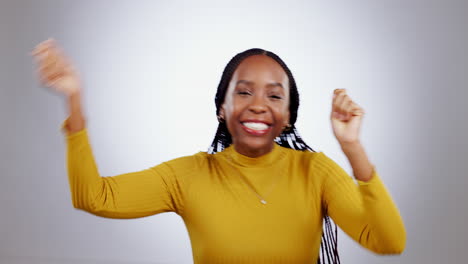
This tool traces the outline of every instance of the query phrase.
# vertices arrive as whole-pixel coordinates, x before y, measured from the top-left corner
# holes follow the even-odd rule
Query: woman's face
[[[226,121],[227,127],[232,137],[233,143],[237,152],[250,157],[257,157],[266,154],[272,150],[275,138],[280,135],[285,126],[289,123],[289,81],[287,75],[281,66],[273,59],[265,55],[253,55],[243,60],[236,69],[228,86],[224,102],[220,110],[220,114]]]

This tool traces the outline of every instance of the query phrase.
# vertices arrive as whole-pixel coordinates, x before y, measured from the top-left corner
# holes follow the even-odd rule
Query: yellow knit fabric
[[[338,165],[322,152],[299,151],[275,145],[271,152],[258,158],[252,158],[239,154],[232,145],[221,152],[214,154],[199,152],[193,155],[173,159],[143,170],[110,177],[101,177],[94,159],[86,128],[80,131],[65,135],[67,146],[67,166],[72,200],[74,207],[96,215],[111,218],[137,218],[165,212],[174,212],[181,216],[186,225],[191,242],[194,263],[316,263],[321,242],[323,211],[327,207],[330,216],[343,231],[364,247],[380,254],[399,254],[404,250],[406,239],[404,224],[398,210],[374,167],[372,179],[367,182],[355,181]],[[267,204],[261,203],[255,192],[266,197]],[[66,119],[60,128],[65,131]]]

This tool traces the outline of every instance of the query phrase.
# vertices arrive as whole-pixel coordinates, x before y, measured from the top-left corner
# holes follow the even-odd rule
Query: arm
[[[67,168],[73,206],[77,208],[99,216],[111,218],[134,218],[147,216],[163,212],[173,211],[179,213],[177,203],[181,199],[174,199],[174,196],[179,196],[174,186],[175,176],[172,169],[165,163],[141,171],[122,174],[112,177],[101,177],[94,159],[86,127],[86,123],[82,110],[80,90],[71,94],[67,99],[70,116],[62,123],[61,128],[65,134],[67,146]]]
[[[363,146],[358,142],[353,143],[345,143],[341,144],[341,148],[348,159],[353,170],[354,176],[357,180],[361,181],[366,182],[372,179],[372,175],[373,165],[371,164]]]
[[[77,72],[70,61],[58,46],[55,40],[49,39],[36,46],[32,53],[37,61],[39,77],[42,84],[51,89],[67,96],[68,107],[70,114],[61,127],[66,137],[68,174],[72,200],[74,207],[101,216],[113,218],[135,218],[168,211],[178,211],[181,199],[176,177],[172,169],[165,163],[138,172],[128,173],[112,177],[101,177],[97,168],[90,145],[81,103],[81,83]]]
[[[339,165],[322,153],[317,165],[317,170],[322,172],[323,182],[322,195],[323,205],[326,209],[328,214],[341,229],[353,239],[359,243],[364,247],[378,254],[398,254],[402,253],[405,247],[406,239],[406,233],[402,219],[396,206],[381,179],[373,166],[370,175],[370,179],[366,182],[357,180],[357,185],[352,179]]]
[[[94,159],[86,128],[77,132],[66,134],[68,175],[73,205],[75,208],[83,210],[96,215],[111,218],[134,218],[147,216],[159,213],[173,211],[179,214],[180,200],[181,194],[178,192],[177,181],[172,169],[165,163],[143,170],[119,175],[111,177],[101,177]],[[66,130],[68,118],[62,126]]]
[[[356,185],[343,169],[323,154],[318,168],[324,178],[322,192],[323,205],[337,225],[341,227],[346,233],[363,246],[377,253],[384,254],[399,254],[405,249],[406,235],[404,225],[398,210],[391,197],[373,166],[370,162],[359,140],[359,133],[364,113],[364,109],[351,100],[345,89],[335,89],[332,102],[331,122],[334,134],[353,168],[353,172],[358,184]]]
[[[86,126],[86,120],[83,114],[81,99],[82,95],[81,93],[82,89],[70,94],[67,98],[69,112],[69,116],[66,122],[63,123],[62,129],[64,128],[67,135],[83,130]]]

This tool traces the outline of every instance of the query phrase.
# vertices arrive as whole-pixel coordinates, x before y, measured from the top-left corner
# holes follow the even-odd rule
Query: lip
[[[267,121],[255,119],[244,119],[246,120],[242,120],[241,123],[249,122],[262,123],[263,123],[269,126],[270,128],[271,124],[272,123],[268,123]]]
[[[263,130],[254,130],[249,128],[245,126],[241,123],[241,127],[248,133],[255,136],[262,136],[268,133],[268,132],[273,128],[269,125],[267,129]],[[257,122],[255,121],[243,121],[246,122]],[[262,123],[264,123],[263,121]],[[266,122],[265,124],[267,124]]]

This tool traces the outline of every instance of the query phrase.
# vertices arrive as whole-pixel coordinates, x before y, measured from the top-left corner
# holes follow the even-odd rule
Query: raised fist
[[[38,71],[41,82],[43,85],[57,92],[64,94],[68,96],[80,91],[81,87],[78,75],[73,66],[57,45],[55,40],[49,39],[37,45],[32,52],[32,54],[35,58],[38,64]]]

